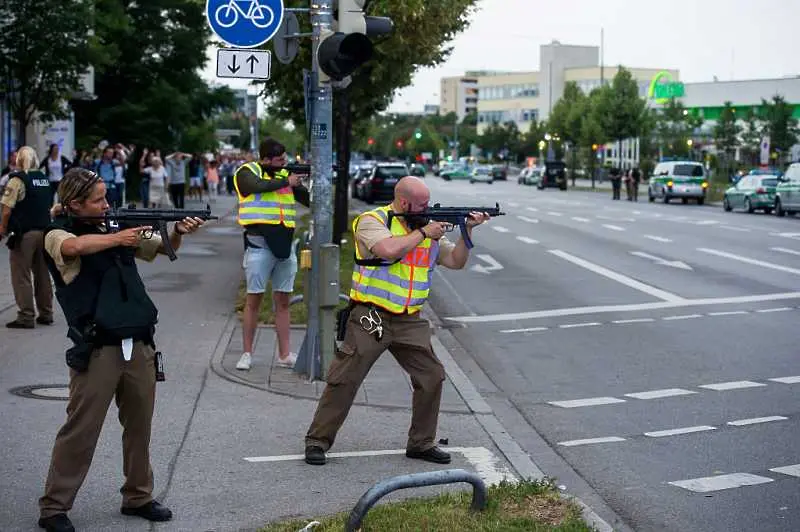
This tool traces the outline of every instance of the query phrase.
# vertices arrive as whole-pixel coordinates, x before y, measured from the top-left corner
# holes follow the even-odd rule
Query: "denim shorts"
[[[294,245],[289,258],[283,259],[276,258],[268,247],[260,248],[248,247],[244,253],[243,265],[246,275],[246,286],[248,294],[263,294],[266,290],[268,282],[272,281],[272,292],[279,292],[292,293],[298,266]]]

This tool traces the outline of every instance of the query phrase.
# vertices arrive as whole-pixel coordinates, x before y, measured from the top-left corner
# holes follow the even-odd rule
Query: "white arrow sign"
[[[493,271],[503,270],[503,266],[498,262],[490,255],[486,254],[478,254],[477,257],[488,264],[488,266],[485,266],[482,264],[475,265],[471,267],[472,270],[486,274],[488,274]]]
[[[643,252],[636,251],[630,253],[633,255],[642,258],[651,260],[660,265],[668,266],[689,271],[693,270],[691,266],[681,261],[671,261]]]
[[[256,79],[269,80],[271,72],[271,52],[268,50],[246,50],[226,48],[218,49],[217,60],[217,77],[224,78]]]

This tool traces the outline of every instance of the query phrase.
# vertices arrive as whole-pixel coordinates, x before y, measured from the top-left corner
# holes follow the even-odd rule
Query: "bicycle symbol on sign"
[[[220,5],[215,12],[215,18],[220,27],[225,28],[230,28],[236,24],[240,15],[246,20],[252,22],[254,26],[261,29],[266,28],[272,24],[275,18],[274,10],[267,5],[260,4],[258,0],[248,0],[244,2],[234,0],[230,0],[227,4]],[[243,10],[239,4],[249,4],[247,11]]]

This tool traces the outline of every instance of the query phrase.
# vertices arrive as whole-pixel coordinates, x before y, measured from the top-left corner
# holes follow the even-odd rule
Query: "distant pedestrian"
[[[622,177],[620,168],[613,166],[609,172],[609,178],[611,182],[612,186],[612,200],[620,200],[621,190],[621,185]]]
[[[174,152],[166,157],[165,166],[167,169],[169,188],[169,193],[173,206],[177,209],[183,209],[185,206],[187,165],[189,160],[192,156],[190,154],[181,152]]]
[[[58,187],[63,175],[72,167],[73,163],[66,157],[60,154],[60,149],[58,144],[51,144],[48,152],[48,156],[41,162],[39,169],[43,171],[50,183],[52,194],[51,200],[55,201]]]
[[[638,166],[637,166],[632,169],[632,195],[633,201],[638,202],[638,196],[639,188],[641,180],[641,172]]]

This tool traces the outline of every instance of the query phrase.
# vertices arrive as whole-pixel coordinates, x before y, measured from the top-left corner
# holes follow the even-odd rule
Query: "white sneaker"
[[[239,360],[235,366],[237,370],[246,370],[244,371],[250,370],[252,362],[251,355],[248,351],[242,354]]]
[[[275,363],[278,367],[293,368],[296,362],[298,354],[290,352],[288,356],[284,359],[282,359],[277,355]]]

